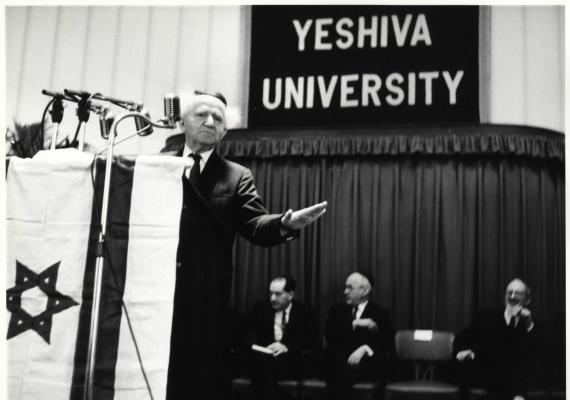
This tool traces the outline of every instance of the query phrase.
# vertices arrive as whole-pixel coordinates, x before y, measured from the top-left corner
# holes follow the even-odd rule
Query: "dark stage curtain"
[[[236,243],[233,300],[237,310],[248,312],[255,301],[266,298],[269,279],[279,273],[288,273],[298,280],[297,297],[315,307],[322,322],[332,304],[344,301],[344,282],[349,273],[359,269],[372,271],[376,281],[373,298],[392,312],[396,328],[460,330],[467,325],[478,309],[503,307],[505,286],[514,276],[524,279],[532,288],[532,309],[536,318],[550,324],[564,314],[565,295],[564,182],[564,136],[558,133],[529,127],[479,125],[471,126],[370,128],[345,130],[265,131],[240,130],[229,133],[219,150],[221,154],[251,169],[258,189],[268,209],[273,212],[297,209],[324,200],[329,202],[327,214],[314,225],[303,231],[297,240],[271,249],[257,247],[240,238]]]

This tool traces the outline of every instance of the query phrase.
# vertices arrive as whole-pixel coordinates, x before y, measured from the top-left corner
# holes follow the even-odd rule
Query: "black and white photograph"
[[[566,78],[565,3],[525,4],[349,3],[241,4],[17,4],[4,4],[4,150],[1,223],[6,297],[0,398],[23,400],[566,400],[566,197],[565,180]]]

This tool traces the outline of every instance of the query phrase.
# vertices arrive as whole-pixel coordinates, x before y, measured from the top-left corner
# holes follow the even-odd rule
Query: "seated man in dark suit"
[[[325,330],[327,347],[327,364],[328,368],[327,383],[330,399],[350,399],[352,384],[361,381],[378,382],[378,395],[383,394],[383,387],[387,379],[388,365],[394,353],[394,332],[388,311],[369,301],[369,295],[374,282],[369,274],[354,272],[347,278],[345,290],[346,302],[332,307],[326,322]]]
[[[259,399],[270,399],[276,397],[276,385],[278,380],[285,379],[301,379],[306,367],[310,364],[310,356],[315,353],[317,347],[316,324],[313,311],[307,306],[294,300],[294,292],[297,284],[291,277],[279,276],[271,281],[269,289],[269,301],[257,303],[254,307],[250,324],[251,330],[255,337],[253,344],[264,347],[267,352],[252,350],[252,374],[254,395]]]
[[[486,311],[479,313],[471,325],[462,332],[455,340],[456,358],[460,363],[463,383],[479,386],[488,391],[494,397],[500,399],[523,399],[526,391],[531,388],[535,381],[539,358],[542,353],[539,348],[543,341],[540,327],[533,319],[532,314],[528,308],[530,301],[530,289],[521,279],[515,279],[507,285],[505,296],[505,309],[490,311]]]

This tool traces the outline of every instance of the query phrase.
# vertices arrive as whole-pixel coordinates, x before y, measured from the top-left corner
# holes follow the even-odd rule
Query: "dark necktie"
[[[357,308],[358,310],[357,306],[353,306],[352,309],[352,318],[353,320],[356,319],[357,313]]]
[[[284,338],[285,334],[285,331],[287,323],[286,316],[286,311],[284,310],[283,309],[281,323],[282,331],[282,335]]]
[[[516,325],[516,317],[514,316],[512,316],[509,322],[508,327],[512,329],[515,329]]]
[[[198,182],[200,175],[200,164],[201,156],[198,154],[192,153],[188,155],[194,159],[194,163],[190,171],[189,178],[190,182],[194,184]]]

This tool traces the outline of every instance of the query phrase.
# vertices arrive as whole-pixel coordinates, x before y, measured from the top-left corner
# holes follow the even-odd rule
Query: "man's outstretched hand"
[[[282,216],[281,223],[283,227],[289,230],[296,230],[301,229],[309,225],[322,216],[326,211],[327,203],[326,201],[319,203],[312,206],[295,211],[290,209]]]

